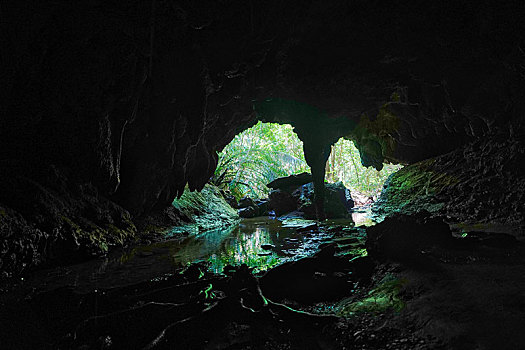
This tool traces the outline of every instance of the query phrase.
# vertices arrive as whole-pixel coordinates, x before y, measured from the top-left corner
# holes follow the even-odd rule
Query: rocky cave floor
[[[387,220],[369,229],[367,242],[340,227],[317,227],[335,233],[334,241],[322,245],[316,255],[283,264],[264,273],[254,274],[246,265],[225,267],[224,274],[211,274],[204,263],[193,264],[171,275],[132,285],[82,293],[69,286],[43,292],[35,288],[29,290],[13,285],[2,290],[0,297],[0,330],[4,333],[2,348],[105,349],[444,349],[517,349],[525,348],[525,335],[522,331],[525,323],[524,274],[525,246],[510,235],[482,232],[455,232],[454,237],[436,221],[401,216],[397,219]],[[394,242],[390,240],[389,232],[400,231],[406,232]],[[366,246],[369,256],[352,255]]]

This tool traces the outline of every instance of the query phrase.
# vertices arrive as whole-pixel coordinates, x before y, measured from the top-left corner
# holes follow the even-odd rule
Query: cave
[[[99,349],[143,348],[228,349],[515,349],[525,348],[524,214],[525,172],[525,3],[521,1],[387,2],[370,1],[156,0],[62,2],[19,0],[1,4],[0,175],[0,343],[2,348]],[[175,257],[174,247],[194,238],[183,229],[199,206],[206,207],[208,220],[236,221],[237,211],[228,206],[230,215],[207,204],[225,203],[224,194],[210,186],[220,152],[239,133],[260,122],[291,124],[303,145],[313,191],[311,217],[299,222],[272,221],[267,230],[252,237],[241,231],[198,232],[203,240],[185,245],[195,252],[216,237],[232,234],[266,260],[280,248],[262,244],[282,231],[289,245],[309,241],[306,256],[276,263],[263,272],[253,268],[247,260],[231,260],[211,270],[199,259],[175,267],[171,258],[152,260],[159,251]],[[362,165],[380,170],[387,163],[405,165],[387,179],[380,197],[371,208],[376,222],[370,227],[327,219],[329,190],[324,179],[331,147],[342,137],[355,143]],[[121,264],[107,284],[101,276],[114,264]],[[253,217],[250,226],[261,228]]]

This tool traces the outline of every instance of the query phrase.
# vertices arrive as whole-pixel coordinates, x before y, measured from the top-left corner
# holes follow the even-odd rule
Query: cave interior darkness
[[[525,1],[448,1],[432,2],[221,0],[152,0],[71,2],[18,0],[0,4],[1,77],[0,112],[0,348],[107,349],[133,348],[238,349],[525,349],[524,209],[525,194]],[[114,265],[113,252],[126,251],[117,261],[149,261],[156,253],[144,248],[153,243],[168,251],[164,230],[184,223],[188,215],[171,204],[186,191],[212,191],[207,183],[217,167],[217,154],[239,133],[260,121],[292,125],[304,146],[304,155],[313,175],[315,224],[293,228],[293,235],[328,237],[312,255],[286,262],[263,273],[252,273],[247,266],[230,266],[221,274],[210,273],[202,262],[126,286],[81,290],[67,283],[50,290],[36,284],[39,274],[66,276],[76,264],[102,260]],[[384,162],[407,165],[390,177],[373,210],[385,220],[369,228],[340,225],[324,221],[329,191],[323,181],[331,146],[342,137],[355,142],[364,166],[381,169]]]

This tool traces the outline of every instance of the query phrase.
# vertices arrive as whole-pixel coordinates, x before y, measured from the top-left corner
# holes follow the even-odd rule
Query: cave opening
[[[270,190],[266,185],[278,178],[303,173],[310,173],[310,168],[305,159],[303,149],[303,143],[294,131],[290,124],[269,123],[260,121],[256,125],[239,133],[218,155],[218,165],[210,182],[221,189],[230,192],[238,201],[247,196],[256,199],[267,198]]]
[[[253,199],[266,199],[271,189],[267,185],[278,178],[306,173],[311,174],[311,169],[305,159],[303,149],[303,143],[294,131],[292,125],[288,124],[271,123],[259,121],[256,125],[241,132],[218,154],[218,164],[210,183],[227,192],[238,201],[245,197],[249,197]],[[381,170],[363,166],[359,151],[352,141],[342,137],[330,147],[330,153],[325,166],[325,183],[332,183],[342,182],[343,186],[350,190],[351,195],[357,206],[370,205],[378,199],[385,182],[388,177],[403,166],[399,164],[383,163]]]
[[[345,187],[350,190],[356,206],[365,206],[373,204],[380,196],[386,181],[393,173],[403,168],[402,164],[383,163],[383,166],[380,171],[372,167],[366,167],[362,165],[359,151],[353,142],[342,137],[331,147],[330,155],[326,163],[325,174],[325,181],[329,183],[334,183],[341,181]]]

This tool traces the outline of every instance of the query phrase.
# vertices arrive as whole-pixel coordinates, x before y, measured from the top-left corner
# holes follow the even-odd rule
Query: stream
[[[114,250],[104,257],[69,266],[61,266],[31,272],[16,284],[23,289],[31,289],[36,292],[47,291],[66,286],[70,287],[80,293],[87,293],[97,290],[124,286],[151,280],[158,280],[171,275],[181,268],[197,262],[205,262],[210,272],[221,273],[225,266],[246,264],[257,272],[264,271],[290,260],[294,260],[313,255],[323,243],[330,242],[334,236],[332,228],[337,227],[350,233],[353,227],[374,225],[371,212],[367,209],[356,208],[352,214],[352,218],[328,220],[317,226],[315,221],[295,218],[281,221],[270,217],[258,217],[250,219],[243,219],[236,225],[198,233],[181,238],[175,238],[146,245],[133,246]],[[365,236],[362,229],[360,235]]]

